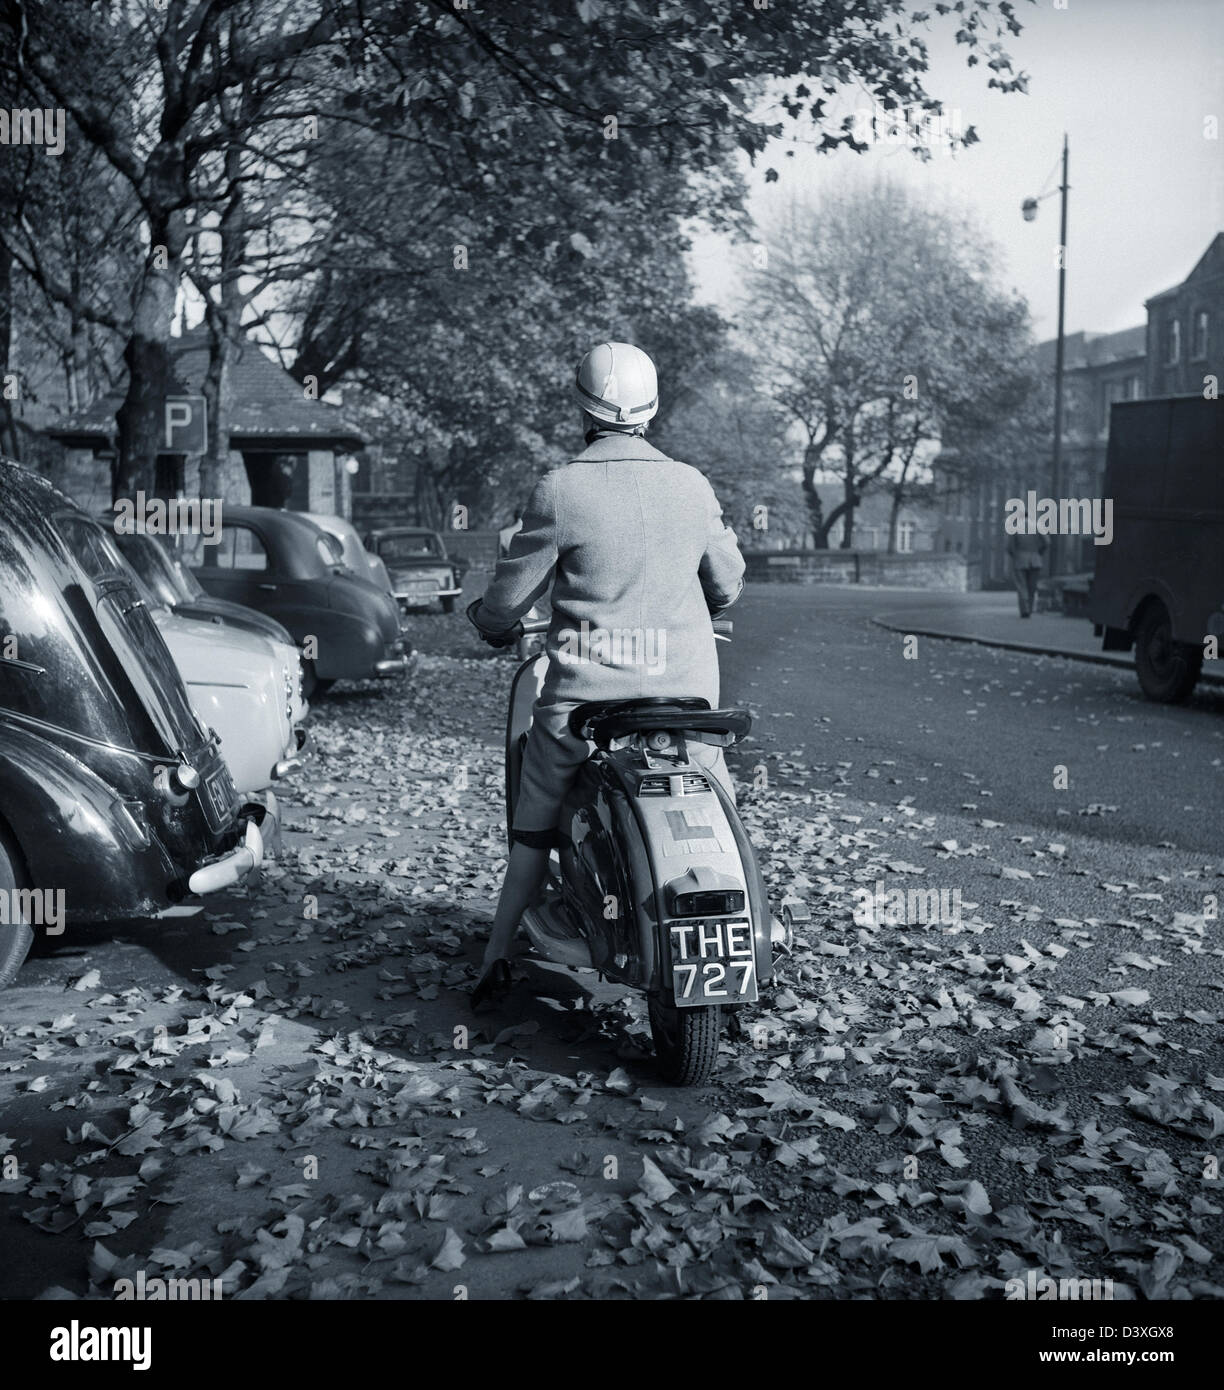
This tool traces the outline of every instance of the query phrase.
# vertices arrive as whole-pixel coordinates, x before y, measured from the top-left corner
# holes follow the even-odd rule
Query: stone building
[[[231,368],[232,402],[229,461],[222,478],[222,498],[230,503],[285,507],[295,510],[351,515],[352,476],[348,464],[354,453],[364,447],[365,439],[336,406],[306,397],[302,386],[252,341],[244,341]],[[116,412],[122,401],[120,395],[102,397],[82,413],[42,425],[42,433],[62,446],[61,457],[47,469],[55,483],[87,509],[109,506],[111,466],[117,450]],[[209,353],[208,332],[200,327],[174,340],[172,348],[177,394],[199,396],[207,369]],[[157,492],[161,495],[198,495],[199,457],[168,451],[157,456]]]

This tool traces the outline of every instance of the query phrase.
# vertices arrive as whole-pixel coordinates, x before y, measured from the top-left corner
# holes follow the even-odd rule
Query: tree
[[[432,0],[66,0],[55,6],[0,0],[0,19],[24,93],[70,112],[73,134],[97,150],[127,185],[139,211],[144,252],[125,335],[126,394],[120,412],[117,493],[148,485],[160,442],[161,402],[171,378],[170,333],[180,279],[187,265],[208,281],[215,368],[209,386],[224,403],[225,343],[255,299],[232,289],[252,268],[246,257],[282,213],[323,221],[272,278],[307,279],[310,290],[300,322],[315,329],[298,359],[348,371],[366,360],[366,321],[379,328],[394,317],[406,282],[381,229],[357,333],[313,295],[320,285],[352,291],[352,279],[329,265],[360,206],[378,202],[367,185],[359,203],[309,205],[311,156],[282,160],[283,122],[297,118],[351,133],[374,132],[384,155],[401,154],[416,176],[421,208],[442,215],[423,263],[434,273],[459,232],[489,269],[566,246],[580,256],[631,228],[675,242],[682,218],[701,215],[724,225],[742,225],[742,187],[734,164],[739,151],[758,157],[780,125],[759,97],[767,90],[827,148],[858,147],[851,120],[838,124],[826,114],[826,98],[855,84],[877,105],[936,111],[940,103],[923,89],[931,17],[902,0],[837,0],[758,8],[735,0],[509,0],[486,8]],[[1023,89],[999,40],[1021,30],[1010,0],[961,0],[937,7],[972,64],[986,58],[992,88]],[[197,238],[220,235],[217,218],[230,221],[214,276],[204,267]],[[254,186],[266,200],[257,215],[251,206]],[[258,321],[281,305],[254,307]],[[437,286],[415,302],[437,303]],[[259,92],[277,92],[274,108]]]
[[[783,409],[759,387],[754,360],[741,348],[727,345],[695,380],[691,378],[680,399],[652,433],[652,441],[667,454],[695,466],[708,476],[729,522],[745,547],[770,541],[799,541],[804,531],[802,499],[796,478],[786,476],[779,464],[793,452],[787,437],[789,422]],[[670,383],[663,374],[660,388],[665,399],[669,393]]]
[[[921,477],[943,431],[961,421],[975,429],[1007,413],[1022,392],[1029,339],[1026,305],[990,285],[991,248],[965,229],[964,219],[924,207],[899,185],[878,181],[864,189],[845,184],[817,201],[794,201],[766,236],[767,264],[751,276],[745,312],[767,389],[791,417],[802,434],[802,485],[815,545],[824,548],[834,524],[844,521],[843,548],[852,547],[854,511],[869,489],[892,491],[892,542],[899,510]],[[842,485],[842,500],[826,514],[817,485],[830,474]]]

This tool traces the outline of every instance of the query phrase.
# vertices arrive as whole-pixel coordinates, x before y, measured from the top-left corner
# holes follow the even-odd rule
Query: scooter
[[[749,733],[752,715],[744,709],[711,709],[704,698],[677,696],[583,703],[571,712],[570,730],[595,745],[564,802],[559,821],[560,848],[552,853],[546,885],[521,922],[535,954],[546,961],[587,970],[644,993],[659,1067],[665,1079],[680,1085],[702,1085],[709,1080],[717,1059],[724,1010],[738,1010],[757,1001],[759,986],[772,977],[775,951],[787,949],[789,930],[772,917],[755,853],[728,790],[689,754],[696,740],[729,747]],[[512,682],[506,736],[506,808],[508,829],[512,825],[522,761],[534,705],[547,670],[548,656],[542,653],[521,663]],[[548,621],[526,619],[522,635],[547,632]],[[730,634],[730,621],[714,620],[716,636]]]

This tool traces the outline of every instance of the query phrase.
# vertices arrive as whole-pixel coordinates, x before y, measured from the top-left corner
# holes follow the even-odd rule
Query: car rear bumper
[[[408,605],[424,603],[435,599],[459,597],[462,593],[462,587],[427,588],[423,586],[415,589],[397,589],[394,596],[400,605]]]
[[[199,895],[211,893],[232,885],[245,877],[263,862],[264,852],[263,837],[259,826],[253,819],[247,821],[242,844],[220,858],[197,869],[188,880],[189,892]]]
[[[380,679],[399,679],[407,676],[414,663],[415,653],[411,655],[403,655],[381,660],[375,664],[374,675]]]
[[[293,745],[285,750],[285,756],[274,765],[272,776],[276,780],[282,779],[301,769],[311,747],[312,741],[308,730],[300,725],[294,728]]]

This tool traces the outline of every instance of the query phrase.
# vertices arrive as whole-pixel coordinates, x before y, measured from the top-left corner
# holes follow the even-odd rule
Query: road
[[[753,586],[735,610],[734,642],[723,647],[724,699],[744,699],[758,711],[757,730],[804,749],[817,765],[851,762],[846,779],[862,791],[864,773],[873,766],[900,795],[914,794],[926,809],[959,816],[968,807],[1054,834],[1072,826],[1091,837],[1143,846],[1167,843],[1219,857],[1224,848],[1224,692],[1203,685],[1186,707],[1156,706],[1142,699],[1134,673],[1086,663],[1030,656],[923,637],[915,639],[916,658],[905,659],[903,637],[875,626],[871,618],[931,606],[931,594],[832,587]],[[1067,767],[1067,790],[1055,790],[1055,767]],[[1093,805],[1114,808],[1093,817],[1079,814]]]
[[[512,665],[471,638],[460,615],[419,619],[420,670],[410,686],[339,688],[317,708],[313,761],[285,790],[286,842],[260,885],[216,899],[195,919],[70,930],[39,945],[0,1010],[0,1296],[113,1297],[117,1279],[177,1272],[223,1279],[226,1298],[692,1298],[999,1297],[1026,1270],[1112,1280],[1119,1296],[1223,1298],[1220,1180],[1211,1174],[1224,1132],[1224,974],[1215,896],[1224,891],[1219,843],[1222,709],[1217,692],[1175,711],[1142,703],[1130,673],[919,638],[916,659],[871,617],[930,597],[780,585],[746,593],[724,659],[724,702],[750,701],[759,716],[750,741],[731,755],[742,809],[776,903],[790,891],[810,910],[775,985],[729,1027],[712,1086],[688,1093],[658,1083],[640,1001],[583,975],[527,962],[500,1014],[473,1018],[466,1000],[503,867],[500,720]],[[910,895],[915,888],[953,906],[933,921]]]

